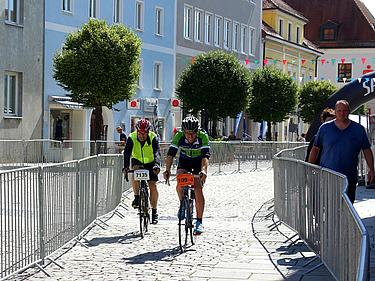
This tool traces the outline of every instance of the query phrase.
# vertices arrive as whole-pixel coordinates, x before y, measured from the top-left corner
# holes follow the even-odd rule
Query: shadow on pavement
[[[172,261],[178,256],[181,254],[180,249],[178,246],[171,249],[163,249],[159,251],[143,253],[132,257],[124,258],[122,259],[126,261],[126,263],[133,264],[142,264],[148,261]]]
[[[253,235],[258,241],[267,253],[269,259],[272,263],[277,271],[281,274],[284,280],[292,281],[297,280],[304,280],[335,281],[334,277],[329,272],[325,266],[321,264],[321,260],[315,254],[299,237],[296,233],[284,225],[279,223],[273,209],[273,200],[269,200],[257,211],[252,220]]]
[[[107,237],[98,237],[92,238],[92,239],[85,242],[85,244],[89,247],[94,247],[103,244],[112,244],[116,243],[125,244],[129,244],[137,240],[141,239],[139,233],[135,232],[132,232],[128,233],[124,234],[126,235]]]

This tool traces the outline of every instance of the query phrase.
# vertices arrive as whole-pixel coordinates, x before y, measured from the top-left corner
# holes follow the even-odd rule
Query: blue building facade
[[[133,129],[135,122],[140,118],[147,118],[154,123],[162,140],[170,140],[175,123],[175,119],[180,113],[180,106],[172,106],[175,81],[175,25],[176,5],[175,0],[61,0],[57,1],[45,1],[45,37],[44,52],[45,56],[44,69],[44,102],[43,111],[44,115],[43,130],[43,138],[56,138],[56,126],[62,122],[64,140],[90,139],[90,128],[92,124],[92,109],[88,109],[77,103],[72,102],[66,97],[66,93],[56,82],[53,77],[53,57],[62,47],[69,32],[75,31],[91,17],[106,20],[107,24],[121,23],[132,29],[142,39],[141,63],[141,74],[136,92],[133,100],[121,102],[113,107],[117,110],[109,110],[103,106],[103,139],[109,141],[119,139],[115,128],[120,125],[128,135]]]

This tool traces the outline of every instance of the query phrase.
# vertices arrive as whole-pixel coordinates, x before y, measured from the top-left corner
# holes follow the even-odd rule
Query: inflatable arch
[[[334,108],[336,101],[344,99],[349,102],[352,112],[354,111],[363,104],[375,98],[375,72],[372,72],[365,75],[360,78],[354,80],[344,86],[331,96],[328,99],[324,104],[319,112],[315,116],[313,121],[310,126],[306,135],[307,142],[316,134],[316,133],[320,125],[320,115],[323,109],[327,107]]]

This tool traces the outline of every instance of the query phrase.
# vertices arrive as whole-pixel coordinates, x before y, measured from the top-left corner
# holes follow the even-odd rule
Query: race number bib
[[[141,180],[146,180],[146,181],[150,179],[149,174],[149,170],[145,170],[141,169],[143,170],[139,169],[141,170],[135,170],[134,173],[134,180],[140,181]]]
[[[193,186],[194,184],[194,176],[190,174],[181,174],[177,175],[177,185],[178,187]]]

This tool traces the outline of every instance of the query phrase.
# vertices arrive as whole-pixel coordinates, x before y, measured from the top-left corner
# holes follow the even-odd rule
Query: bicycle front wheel
[[[140,192],[139,212],[139,214],[140,232],[141,238],[144,238],[144,234],[148,231],[149,215],[148,198],[147,190],[147,186],[142,186],[146,184],[146,183],[142,181],[141,183]]]
[[[189,228],[186,213],[186,211],[188,207],[188,200],[189,199],[185,198],[181,201],[180,205],[179,214],[179,222],[178,226],[179,230],[179,244],[181,252],[185,252],[187,247],[188,235]]]

